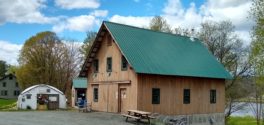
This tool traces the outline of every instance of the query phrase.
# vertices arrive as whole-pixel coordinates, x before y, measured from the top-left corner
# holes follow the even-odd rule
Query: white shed
[[[38,84],[40,85],[35,85],[30,87],[26,89],[18,96],[18,100],[17,105],[19,109],[47,109],[51,110],[56,109],[65,109],[66,107],[66,99],[65,95],[61,91],[56,88],[49,85],[43,84]]]

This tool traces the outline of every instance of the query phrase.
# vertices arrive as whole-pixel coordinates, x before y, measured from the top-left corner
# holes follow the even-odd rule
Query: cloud
[[[66,19],[65,21],[61,21],[61,22],[53,26],[52,29],[55,32],[61,32],[65,30],[73,31],[77,31],[84,32],[92,29],[93,27],[94,26],[99,24],[99,20],[94,16],[90,15],[81,15],[79,16],[71,17]]]
[[[57,21],[58,21],[58,19],[54,17],[47,17],[40,12],[41,9],[45,8],[45,0],[0,0],[0,24],[3,24],[7,22],[20,23],[35,23],[44,24],[51,23]]]
[[[10,42],[5,41],[1,40],[0,41],[0,60],[4,60],[5,61],[9,64],[13,65],[17,65],[18,64],[17,59],[18,59],[19,51],[21,50],[22,46],[23,45],[17,44],[13,44]]]
[[[111,17],[110,20],[110,21],[124,24],[131,25],[139,27],[148,27],[149,25],[150,20],[154,17],[149,16],[148,18],[148,16],[142,17],[126,16],[115,15]]]
[[[55,32],[61,32],[65,30],[73,31],[77,31],[84,32],[88,31],[94,28],[94,26],[96,26],[100,25],[100,24],[102,17],[106,17],[108,13],[108,11],[106,10],[96,10],[87,15],[83,15],[72,17],[65,18],[58,23],[53,26],[52,29]]]
[[[184,8],[180,0],[168,0],[164,5],[161,16],[163,16],[172,27],[173,28],[181,27],[186,28],[193,28],[199,31],[200,27],[200,24],[204,22],[209,20],[211,21],[215,21],[230,20],[236,28],[235,27],[235,31],[243,41],[244,40],[247,45],[250,43],[250,34],[249,32],[254,23],[253,21],[248,19],[248,13],[250,9],[251,4],[251,0],[209,0],[205,2],[205,3],[198,7],[193,2],[186,8]],[[148,26],[150,21],[152,17],[144,16],[140,17],[132,16],[127,16],[115,15],[110,18],[110,21],[131,25],[140,27],[144,27]]]
[[[99,1],[97,0],[55,0],[55,4],[60,7],[64,9],[86,9],[84,8],[93,9],[98,8],[100,5]]]
[[[133,1],[138,3],[139,2],[141,1],[139,0],[133,0]]]
[[[106,17],[108,15],[108,11],[106,10],[96,10],[90,14],[97,17]]]
[[[164,6],[163,12],[167,15],[179,15],[183,14],[183,11],[182,6],[180,0],[168,0],[167,4],[166,2],[165,4],[165,8]]]

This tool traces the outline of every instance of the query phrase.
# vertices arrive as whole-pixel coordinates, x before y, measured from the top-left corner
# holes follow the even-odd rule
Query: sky
[[[46,31],[54,31],[61,39],[70,39],[82,43],[86,36],[86,32],[91,31],[98,31],[98,30],[103,20],[108,21],[141,27],[147,27],[151,19],[155,16],[159,15],[165,18],[172,28],[180,27],[199,30],[200,24],[206,21],[219,21],[228,20],[232,22],[235,27],[235,32],[243,41],[245,45],[250,45],[250,33],[253,25],[254,25],[253,21],[248,18],[251,4],[251,0],[0,0],[0,60],[3,60],[12,65],[18,65],[17,58],[18,60],[19,51],[22,47],[25,41],[39,32]]]

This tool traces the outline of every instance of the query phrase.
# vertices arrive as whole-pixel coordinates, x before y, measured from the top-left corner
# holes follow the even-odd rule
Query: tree
[[[0,61],[0,78],[4,76],[7,70],[8,65],[7,65],[5,61],[1,60]]]
[[[156,16],[151,19],[149,27],[151,30],[165,32],[172,33],[172,31],[169,24],[167,22],[163,17],[159,16]]]
[[[262,106],[263,104],[262,97],[264,93],[264,1],[262,0],[252,0],[252,6],[250,12],[250,17],[255,21],[255,25],[253,28],[252,35],[251,52],[250,57],[250,61],[253,66],[254,75],[255,83],[255,101],[256,105],[254,110],[257,122],[258,125],[260,124],[260,120],[263,119],[262,123],[263,122],[264,124],[264,117],[263,113],[264,113]]]
[[[228,81],[226,84],[226,112],[225,117],[226,115],[226,121],[227,121],[230,115],[234,112],[242,108],[245,105],[239,105],[235,104],[235,102],[242,98],[247,96],[249,92],[245,90],[247,89],[242,84],[240,79],[248,75],[249,70],[251,66],[248,62],[248,58],[247,58],[249,55],[248,51],[248,47],[243,47],[243,45],[241,41],[238,37],[234,32],[234,27],[230,21],[223,21],[219,22],[206,22],[201,24],[202,28],[198,34],[199,39],[201,39],[207,47],[210,52],[216,57],[219,62],[223,64],[226,69],[232,74],[233,78],[233,79]]]
[[[183,27],[178,27],[174,29],[174,33],[177,34],[184,36],[193,37],[197,37],[197,33],[193,30],[195,29],[181,28]]]
[[[78,63],[78,58],[79,48],[72,43],[61,42],[55,33],[47,31],[48,32],[43,32],[39,33],[35,36],[33,36],[26,41],[22,48],[21,52],[19,56],[19,62],[20,66],[16,71],[17,80],[22,88],[23,89],[36,84],[48,84],[58,88],[64,93],[70,89],[70,85],[72,78],[76,76],[78,71],[75,71],[79,68],[75,68],[81,63]]]
[[[80,51],[84,58],[87,56],[90,49],[96,37],[97,33],[97,32],[90,31],[86,33],[86,37],[84,41],[82,47],[81,45]]]
[[[7,74],[14,74],[15,76],[15,73],[18,67],[13,65],[9,65],[8,67]]]

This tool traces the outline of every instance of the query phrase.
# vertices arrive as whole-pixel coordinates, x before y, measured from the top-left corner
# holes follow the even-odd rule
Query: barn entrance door
[[[48,110],[52,110],[59,109],[59,95],[57,94],[49,94],[49,95],[48,99],[49,97],[48,102]]]
[[[119,88],[118,98],[119,102],[118,108],[118,112],[125,113],[126,112],[125,108],[126,110],[127,100],[127,93],[126,88]]]

